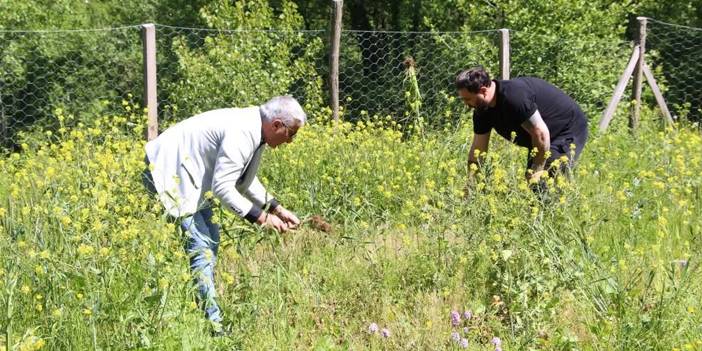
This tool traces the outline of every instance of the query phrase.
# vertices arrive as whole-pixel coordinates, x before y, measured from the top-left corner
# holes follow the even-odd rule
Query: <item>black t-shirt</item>
[[[496,87],[496,106],[485,109],[475,109],[473,114],[474,130],[475,134],[484,134],[490,132],[494,128],[497,133],[508,140],[512,140],[512,132],[517,133],[513,142],[520,146],[532,148],[530,134],[520,125],[533,115],[537,109],[548,128],[551,141],[561,136],[579,132],[572,129],[586,125],[586,118],[582,111],[575,101],[558,88],[541,79],[529,77],[522,77],[509,80],[494,80]]]

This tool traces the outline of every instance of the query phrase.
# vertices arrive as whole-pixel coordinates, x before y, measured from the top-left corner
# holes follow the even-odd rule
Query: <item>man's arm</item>
[[[530,134],[532,147],[536,149],[531,168],[531,173],[528,169],[526,176],[528,180],[534,179],[538,180],[544,170],[546,159],[546,154],[550,147],[550,133],[538,110],[536,110],[531,117],[522,123],[521,126]],[[530,152],[534,152],[531,149]]]
[[[261,184],[259,191],[262,189],[263,195],[253,201],[247,195],[240,192],[237,188],[237,182],[241,178],[247,163],[247,155],[253,154],[255,146],[253,143],[247,142],[245,137],[239,134],[225,136],[220,145],[214,167],[212,185],[212,190],[215,196],[220,199],[225,208],[248,220],[249,222],[263,224],[260,219],[264,218],[260,198],[265,197],[265,190]]]
[[[475,134],[471,145],[468,157],[468,178],[464,190],[464,197],[469,198],[475,185],[474,182],[474,175],[479,170],[482,154],[487,152],[490,136],[490,130],[486,134]]]
[[[469,175],[472,173],[471,168],[473,164],[479,167],[479,155],[487,152],[489,144],[490,136],[490,132],[483,134],[474,134],[474,136],[468,157],[468,167]]]
[[[263,185],[257,177],[255,176],[245,195],[255,203],[262,207],[268,205],[269,207],[268,211],[281,219],[284,223],[288,225],[288,228],[294,228],[300,224],[299,218],[292,212],[283,207],[279,202],[268,193]]]

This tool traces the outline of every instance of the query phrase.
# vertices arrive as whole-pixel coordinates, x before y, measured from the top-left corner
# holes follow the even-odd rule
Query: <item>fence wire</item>
[[[185,28],[156,25],[159,117],[162,129],[171,123],[209,109],[259,104],[274,95],[290,94],[299,99],[312,116],[326,108],[329,100],[329,33],[325,31],[244,31]],[[143,100],[143,67],[141,25],[101,30],[73,31],[0,31],[0,144],[11,147],[18,142],[16,134],[36,126],[55,127],[57,108],[80,119],[103,114],[123,112],[120,102],[125,99],[138,104]],[[402,123],[420,115],[428,127],[440,127],[453,121],[467,111],[456,97],[453,80],[459,70],[478,65],[484,65],[494,78],[498,76],[500,34],[497,30],[476,32],[392,32],[342,31],[340,61],[340,100],[346,121],[375,115],[390,116]],[[572,36],[549,36],[513,30],[510,34],[511,76],[537,76],[554,83],[576,99],[592,119],[604,110],[632,50],[632,42]],[[700,119],[702,115],[702,96],[699,82],[702,78],[702,30],[649,20],[646,58],[675,115]]]
[[[664,96],[675,119],[687,119],[697,121],[702,120],[702,59],[702,28],[696,28],[672,24],[649,19],[647,27],[646,46],[646,61],[651,69],[658,84],[663,91]]]
[[[419,112],[428,126],[438,126],[457,117],[463,107],[455,98],[454,78],[458,71],[479,64],[496,71],[499,64],[499,31],[471,32],[396,32],[342,31],[340,59],[340,102],[345,108],[345,118],[353,120],[368,115],[390,115],[400,122],[405,122],[416,109],[411,103],[420,100]],[[417,86],[413,87],[409,65],[414,65]],[[412,89],[418,90],[419,95],[413,95]]]
[[[55,115],[58,111],[67,116],[72,115],[75,119],[92,118],[97,114],[109,113],[122,108],[119,102],[124,99],[141,102],[143,73],[142,64],[142,47],[139,26],[98,30],[26,31],[0,31],[0,146],[11,147],[18,142],[16,134],[39,126],[50,129],[58,124]]]

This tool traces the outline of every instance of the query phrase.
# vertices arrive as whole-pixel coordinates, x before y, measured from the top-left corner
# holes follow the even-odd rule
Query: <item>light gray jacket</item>
[[[178,217],[192,214],[203,207],[206,201],[205,194],[211,190],[216,197],[220,199],[223,206],[242,217],[259,216],[261,207],[272,199],[256,176],[262,154],[265,147],[262,134],[262,122],[259,106],[244,108],[230,108],[214,110],[202,113],[180,122],[169,128],[156,138],[146,144],[146,152],[150,165],[155,188],[163,205],[171,216]]]

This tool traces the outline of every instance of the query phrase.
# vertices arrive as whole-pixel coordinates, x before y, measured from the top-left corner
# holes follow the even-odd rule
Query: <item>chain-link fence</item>
[[[327,31],[235,31],[183,28],[157,25],[158,59],[159,118],[164,121],[178,120],[204,110],[225,106],[238,106],[262,102],[272,95],[287,93],[293,95],[310,108],[318,108],[325,105],[329,97],[326,87],[329,72],[328,35]],[[466,33],[423,33],[342,31],[340,70],[340,95],[342,106],[346,108],[345,118],[352,120],[369,115],[390,115],[402,122],[411,109],[407,96],[409,85],[407,59],[413,60],[421,96],[422,114],[432,122],[439,122],[452,115],[458,105],[448,102],[454,94],[452,84],[454,75],[459,69],[477,64],[495,68],[498,62],[497,31]]]
[[[61,112],[67,116],[72,115],[76,118],[90,118],[96,114],[107,113],[114,106],[113,102],[131,98],[139,102],[142,89],[142,48],[139,26],[99,30],[27,31],[0,31],[0,145],[7,147],[13,145],[17,133],[39,125],[50,128],[56,125],[55,112]]]
[[[416,107],[410,104],[418,102],[421,106],[418,111],[429,126],[437,126],[458,115],[456,109],[461,106],[457,103],[451,103],[455,94],[453,86],[454,77],[459,70],[480,64],[496,73],[499,62],[499,31],[463,32],[394,32],[342,31],[341,42],[340,75],[340,100],[346,111],[345,117],[349,119],[362,118],[366,113],[372,115],[391,115],[400,122],[406,122]],[[413,74],[415,75],[417,84],[413,86]]]
[[[274,94],[293,94],[310,111],[320,111],[329,102],[329,33],[325,31],[245,31],[186,28],[156,25],[159,121],[166,124],[212,108],[260,104]],[[143,47],[141,25],[101,30],[51,31],[0,31],[0,145],[9,146],[17,142],[16,133],[36,125],[51,127],[56,125],[55,117],[57,108],[80,119],[116,111],[124,98],[139,103],[143,100]],[[499,64],[500,31],[473,32],[391,32],[341,31],[340,99],[345,119],[352,120],[374,115],[391,116],[402,123],[420,115],[431,128],[450,122],[466,111],[454,95],[453,80],[458,70],[482,64],[496,77],[500,77]],[[592,119],[603,111],[632,49],[632,42],[583,37],[514,32],[510,33],[511,76],[537,76],[552,82],[573,96]],[[646,57],[675,115],[701,118],[702,101],[698,82],[702,73],[698,58],[702,53],[702,30],[649,20]]]
[[[609,39],[604,39],[588,37],[570,38],[559,35],[545,35],[519,31],[511,32],[511,77],[534,76],[548,81],[565,91],[582,107],[584,111],[591,119],[598,118],[605,108],[613,93],[613,88],[620,77],[630,55],[633,45],[630,41],[613,41]]]
[[[328,40],[326,31],[262,31],[248,30],[244,31],[186,28],[156,25],[159,119],[166,122],[179,120],[207,110],[229,106],[245,106],[262,103],[274,95],[291,94],[309,109],[318,109],[328,101],[325,86],[325,80],[328,74],[328,59],[325,44]]]
[[[696,28],[666,23],[652,19],[648,19],[646,38],[646,49],[645,60],[652,70],[654,76],[662,90],[671,112],[676,119],[687,119],[699,121],[702,117],[702,59],[702,28]]]
[[[185,28],[156,25],[159,121],[166,124],[212,108],[260,104],[272,95],[292,94],[310,110],[321,109],[328,100],[329,51],[327,31],[244,31]],[[143,49],[141,25],[103,30],[26,32],[0,32],[1,68],[0,142],[6,147],[14,142],[16,133],[38,123],[49,128],[57,122],[52,118],[58,109],[81,118],[90,118],[98,114],[117,112],[107,107],[118,106],[124,98],[138,103],[143,100]],[[455,73],[462,68],[482,64],[495,72],[498,61],[498,31],[437,33],[369,32],[344,31],[342,36],[341,83],[341,100],[346,109],[345,118],[356,119],[368,115],[390,115],[402,122],[411,108],[407,96],[410,88],[406,63],[413,61],[422,114],[430,124],[438,124],[456,115],[460,104],[450,104],[454,95],[452,84]]]

